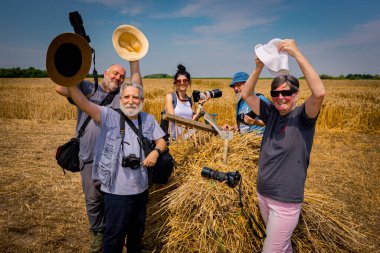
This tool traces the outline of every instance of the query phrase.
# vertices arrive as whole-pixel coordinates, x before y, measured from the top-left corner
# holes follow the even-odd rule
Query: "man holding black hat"
[[[99,180],[93,180],[93,165],[95,145],[100,131],[100,129],[93,120],[90,120],[82,134],[79,134],[81,127],[86,120],[88,115],[78,107],[77,119],[76,136],[80,135],[80,150],[79,154],[82,183],[82,188],[85,198],[86,210],[90,225],[90,229],[93,233],[93,239],[90,252],[102,252],[103,238],[105,227],[104,202],[104,194],[100,189],[101,184]],[[126,72],[125,68],[118,64],[112,64],[104,73],[104,78],[94,94],[95,85],[87,80],[83,80],[80,84],[76,85],[84,96],[90,96],[89,100],[96,104],[103,104],[108,100],[106,107],[119,108],[119,91],[120,87],[124,81]],[[141,76],[140,72],[139,61],[130,61],[131,82],[141,83]],[[57,85],[55,88],[56,92],[63,96],[70,98],[69,88]]]
[[[246,133],[254,131],[258,134],[262,134],[265,129],[265,125],[261,119],[253,113],[251,109],[244,100],[241,99],[241,93],[249,76],[246,72],[242,72],[235,73],[229,86],[233,89],[235,93],[238,97],[238,101],[236,107],[236,125],[230,125],[226,124],[222,126],[222,130],[237,130],[241,133]],[[257,93],[256,94],[259,98],[268,103],[270,102],[264,95]]]

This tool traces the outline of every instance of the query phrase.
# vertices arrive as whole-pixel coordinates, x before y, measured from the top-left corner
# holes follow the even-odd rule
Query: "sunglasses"
[[[271,92],[270,90],[270,95],[273,97],[277,97],[281,94],[283,97],[290,96],[296,92],[298,91],[294,90],[283,90],[279,91],[273,90]]]
[[[175,84],[179,85],[182,84],[180,83],[187,84],[189,83],[189,79],[184,79],[180,80],[182,79],[178,79],[174,81]]]

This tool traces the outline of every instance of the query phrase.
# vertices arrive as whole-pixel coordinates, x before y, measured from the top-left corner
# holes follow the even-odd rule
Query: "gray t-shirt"
[[[126,157],[133,154],[140,158],[140,162],[144,162],[145,156],[140,146],[137,136],[127,123],[125,125],[125,134],[123,144],[120,133],[120,114],[112,109],[101,106],[101,116],[100,133],[96,144],[93,177],[95,179],[99,179],[102,183],[101,190],[108,193],[119,195],[133,195],[141,193],[148,189],[148,177],[147,168],[141,165],[139,169],[132,169],[128,167],[122,167],[122,156]],[[152,115],[140,112],[142,123],[142,132],[145,137],[151,140],[157,140],[163,137],[165,134]],[[138,119],[132,121],[138,129]]]
[[[84,133],[80,139],[80,147],[79,158],[84,162],[92,161],[94,156],[94,151],[96,140],[98,136],[100,129],[96,125],[92,119],[88,124],[84,132]],[[90,101],[98,105],[105,99],[108,94],[99,86],[95,94],[89,98]],[[93,93],[95,86],[94,84],[85,80],[78,86],[82,93],[86,96]],[[76,136],[78,136],[78,132],[80,127],[82,126],[88,115],[84,112],[81,109],[77,108],[77,117]],[[111,104],[107,105],[107,107],[119,108],[119,94],[116,94]]]
[[[263,136],[261,147],[259,162],[259,168],[257,185],[257,189],[260,194],[282,202],[291,202],[298,203],[303,201],[304,197],[304,188],[313,140],[314,136],[317,117],[313,119],[308,119],[305,110],[305,103],[297,107],[287,115],[281,116],[272,104],[268,104],[260,99],[260,117],[266,125],[266,129]]]

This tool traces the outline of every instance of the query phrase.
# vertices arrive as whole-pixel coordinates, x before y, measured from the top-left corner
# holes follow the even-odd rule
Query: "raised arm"
[[[287,51],[289,55],[295,58],[300,68],[303,73],[307,83],[311,91],[311,95],[307,99],[305,102],[305,106],[306,114],[309,118],[315,118],[318,114],[321,108],[322,104],[326,91],[322,81],[317,73],[307,59],[301,52],[297,46],[296,42],[292,39],[287,39],[279,44],[278,49],[282,51]]]
[[[66,87],[58,85],[55,86],[55,91],[59,94],[65,97],[69,97],[70,96],[69,92]]]
[[[69,95],[78,107],[97,122],[100,123],[101,119],[101,111],[100,106],[88,100],[78,88],[77,86],[72,86],[74,87],[68,87],[66,88],[69,93]]]
[[[139,61],[138,60],[136,61],[131,61],[130,64],[130,70],[131,76],[130,81],[138,84],[143,85],[140,71]]]
[[[254,94],[254,91],[258,80],[262,70],[263,70],[264,66],[264,65],[257,57],[255,60],[256,64],[256,68],[255,69],[251,74],[245,84],[241,94],[242,95],[242,99],[245,100],[248,105],[251,109],[256,115],[260,115],[260,98]]]

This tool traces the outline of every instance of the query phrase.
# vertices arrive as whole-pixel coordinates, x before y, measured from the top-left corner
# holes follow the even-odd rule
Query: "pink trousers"
[[[301,211],[302,203],[289,203],[277,201],[261,195],[257,192],[259,206],[262,217],[266,226],[266,235],[262,252],[265,253],[274,253],[287,252],[285,253],[293,252],[291,242],[291,238],[292,234],[298,223],[299,217]]]

